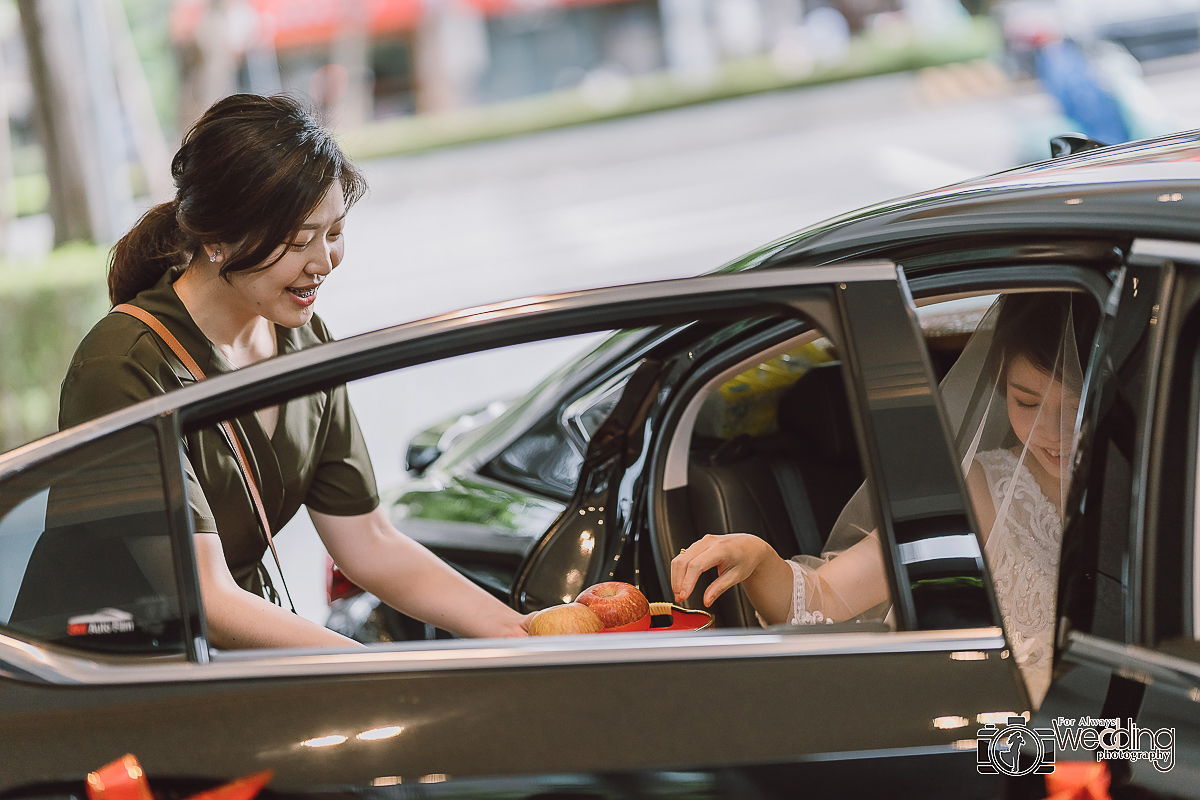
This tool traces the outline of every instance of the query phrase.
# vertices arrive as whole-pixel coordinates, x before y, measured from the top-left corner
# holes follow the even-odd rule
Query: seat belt
[[[226,420],[219,424],[233,452],[255,509],[258,521],[277,567],[292,612],[297,613],[286,582],[273,540],[269,522],[260,493],[241,444],[231,423]],[[129,315],[144,323],[169,347],[181,363],[197,381],[205,380],[206,376],[195,361],[164,325],[151,313],[131,304],[118,304],[111,311]]]
[[[792,459],[784,457],[771,458],[769,462],[783,501],[786,512],[792,525],[801,554],[819,556],[822,546],[814,513],[801,473]]]

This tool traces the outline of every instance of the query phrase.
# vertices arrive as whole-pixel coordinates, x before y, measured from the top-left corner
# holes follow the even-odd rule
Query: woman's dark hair
[[[1023,354],[1034,365],[1048,374],[1062,375],[1063,365],[1058,363],[1061,343],[1068,321],[1070,321],[1081,366],[1085,367],[1099,321],[1099,306],[1091,296],[1077,292],[1040,292],[1011,294],[1004,297],[996,323],[993,345],[1009,360]]]
[[[367,190],[365,178],[344,154],[333,138],[298,101],[285,95],[265,96],[236,93],[217,102],[188,130],[170,168],[177,191],[175,199],[150,209],[112,249],[108,276],[109,296],[114,305],[125,302],[153,285],[172,267],[188,263],[202,244],[223,242],[234,252],[226,252],[220,273],[225,278],[231,273],[268,267],[267,259],[283,243],[292,238],[335,180],[340,180],[346,207],[352,206]]]

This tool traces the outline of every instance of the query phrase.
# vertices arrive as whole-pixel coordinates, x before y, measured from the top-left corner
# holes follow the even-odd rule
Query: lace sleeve
[[[882,619],[890,604],[886,573],[877,534],[873,531],[863,539],[847,549],[837,553],[827,553],[821,558],[800,555],[787,561],[793,576],[788,624],[807,625],[845,621]]]
[[[821,581],[815,570],[790,559],[787,563],[793,571],[793,588],[791,609],[789,615],[789,624],[798,625],[832,624],[834,620],[826,616],[816,595],[820,595]]]
[[[832,624],[834,620],[826,617],[813,596],[820,587],[820,579],[815,570],[793,560],[786,561],[793,573],[792,596],[787,624],[798,625]],[[756,613],[759,624],[765,628],[768,624]]]

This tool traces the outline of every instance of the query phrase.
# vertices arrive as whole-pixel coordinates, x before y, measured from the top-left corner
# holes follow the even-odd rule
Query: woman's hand
[[[501,638],[521,638],[528,637],[530,620],[538,612],[533,612],[525,615],[510,614],[497,619],[494,624],[496,632],[495,636]]]
[[[740,533],[723,535],[707,535],[681,552],[671,562],[671,579],[672,589],[676,602],[681,603],[690,596],[701,574],[715,567],[719,575],[704,592],[703,603],[707,608],[728,589],[751,578],[759,567],[770,558],[781,560],[770,545],[760,538],[749,534]]]

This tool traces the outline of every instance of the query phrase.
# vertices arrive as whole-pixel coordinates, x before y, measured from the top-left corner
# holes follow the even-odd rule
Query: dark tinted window
[[[583,461],[582,457],[568,442],[556,419],[546,418],[503,451],[488,467],[488,472],[495,477],[537,490],[555,497],[566,499],[570,497],[577,482]]]
[[[156,440],[150,429],[138,428],[119,432],[52,459],[0,483],[0,626],[21,636],[77,648],[115,652],[181,652],[183,639],[171,544],[168,537],[167,510]]]
[[[493,475],[563,499],[569,499],[579,479],[585,453],[592,436],[614,408],[633,370],[629,367],[612,376],[564,406],[558,414],[543,419],[503,451],[489,466],[489,472]]]

